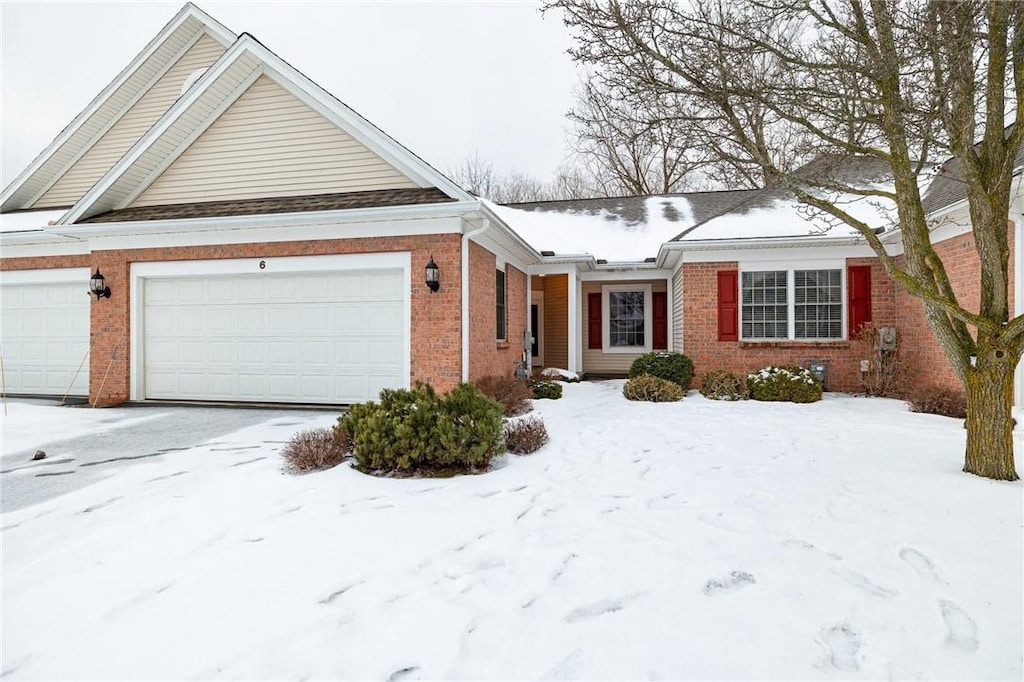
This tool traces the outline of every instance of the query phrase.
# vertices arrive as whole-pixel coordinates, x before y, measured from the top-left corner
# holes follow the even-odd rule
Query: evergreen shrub
[[[629,400],[656,402],[672,402],[680,400],[684,394],[684,389],[677,383],[655,376],[645,374],[629,379],[623,387],[623,396]]]
[[[747,376],[747,383],[752,399],[762,401],[787,401],[797,403],[809,403],[818,401],[822,398],[823,388],[817,376],[808,369],[795,366],[768,366]]]
[[[750,395],[746,377],[726,370],[715,370],[705,374],[702,378],[701,383],[700,393],[708,399],[717,400],[733,401],[749,399]]]
[[[444,396],[438,396],[431,386],[418,381],[413,389],[385,389],[380,392],[380,401],[354,405],[340,419],[340,426],[351,434],[357,469],[366,473],[405,475],[450,475],[481,470],[487,467],[494,456],[502,452],[502,406],[468,383],[461,384]]]
[[[540,381],[532,383],[533,398],[538,399],[561,399],[563,391],[562,386],[558,383],[549,381]]]
[[[633,362],[627,375],[630,379],[644,375],[649,375],[673,382],[681,387],[684,392],[689,390],[694,375],[692,359],[680,353],[661,351],[656,351],[639,356]]]

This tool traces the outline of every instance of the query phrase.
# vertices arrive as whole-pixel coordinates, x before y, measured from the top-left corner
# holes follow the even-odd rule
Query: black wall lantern
[[[90,294],[95,294],[97,301],[101,298],[109,298],[111,295],[111,290],[106,284],[104,278],[97,267],[95,272],[90,279]]]
[[[434,261],[431,254],[430,259],[425,269],[427,287],[431,290],[431,294],[439,290],[439,269],[437,265]]]

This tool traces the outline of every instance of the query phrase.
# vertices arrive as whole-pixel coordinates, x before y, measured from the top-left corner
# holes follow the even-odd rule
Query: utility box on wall
[[[830,359],[810,359],[803,362],[803,367],[808,369],[816,375],[823,386],[824,390],[829,390]]]
[[[895,327],[880,327],[878,330],[878,349],[882,351],[895,351],[897,344],[897,335]]]

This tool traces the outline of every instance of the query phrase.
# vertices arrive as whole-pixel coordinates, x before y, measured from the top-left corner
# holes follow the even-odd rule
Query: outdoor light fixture
[[[430,259],[425,269],[426,277],[426,284],[432,293],[439,291],[439,269],[437,265],[434,261],[431,254]]]
[[[97,301],[101,298],[109,298],[111,295],[111,289],[105,284],[105,279],[97,267],[95,273],[91,276],[90,283],[90,294],[95,294]]]

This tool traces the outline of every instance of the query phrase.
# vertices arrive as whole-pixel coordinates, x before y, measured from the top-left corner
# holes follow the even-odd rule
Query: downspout
[[[469,318],[470,314],[470,300],[469,283],[470,279],[469,246],[470,239],[483,233],[491,226],[488,218],[483,218],[482,226],[464,234],[462,238],[461,261],[462,268],[461,279],[462,306],[461,311],[462,351],[462,382],[469,382],[470,338]]]

